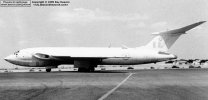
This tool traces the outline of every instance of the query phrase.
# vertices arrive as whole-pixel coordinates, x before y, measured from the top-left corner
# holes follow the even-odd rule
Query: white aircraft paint
[[[55,68],[59,65],[64,64],[74,64],[74,67],[79,68],[79,71],[94,71],[94,68],[98,65],[133,65],[137,64],[154,63],[171,59],[176,59],[177,57],[175,55],[168,53],[168,50],[179,37],[187,31],[205,22],[206,21],[200,21],[202,22],[195,23],[181,28],[168,31],[164,32],[153,33],[157,35],[157,36],[145,46],[138,47],[134,48],[115,48],[93,47],[47,47],[31,48],[25,49],[18,51],[11,55],[5,58],[5,60],[11,63],[18,65],[30,67],[40,67]]]

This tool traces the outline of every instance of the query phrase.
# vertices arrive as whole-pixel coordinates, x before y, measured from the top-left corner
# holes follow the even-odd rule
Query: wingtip
[[[195,23],[192,25],[196,25],[197,26],[202,24],[206,22],[207,21],[200,21]]]
[[[207,21],[202,21],[198,22],[198,23],[202,24],[206,22]]]

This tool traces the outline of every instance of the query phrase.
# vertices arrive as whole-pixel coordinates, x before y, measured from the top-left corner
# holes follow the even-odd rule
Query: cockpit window
[[[14,55],[18,55],[19,51],[15,51],[17,52],[14,52]]]

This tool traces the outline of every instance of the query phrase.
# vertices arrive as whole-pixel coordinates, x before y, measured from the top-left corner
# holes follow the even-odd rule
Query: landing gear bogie
[[[46,68],[46,72],[51,72],[51,68]]]
[[[94,72],[95,70],[95,68],[78,68],[78,72]]]

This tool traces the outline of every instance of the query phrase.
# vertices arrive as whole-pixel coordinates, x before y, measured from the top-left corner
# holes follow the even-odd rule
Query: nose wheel
[[[51,72],[51,68],[46,68],[46,72]]]

